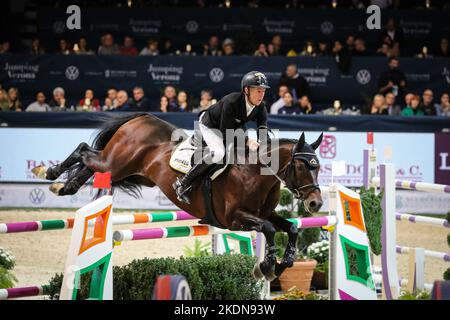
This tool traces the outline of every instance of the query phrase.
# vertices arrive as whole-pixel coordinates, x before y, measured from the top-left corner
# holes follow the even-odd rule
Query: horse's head
[[[292,149],[292,157],[286,169],[285,181],[286,185],[296,198],[303,200],[305,209],[309,212],[316,212],[322,207],[322,199],[321,194],[317,180],[320,167],[319,161],[315,153],[315,149],[317,149],[322,141],[323,132],[314,143],[310,144],[306,143],[304,134],[303,132],[299,139]]]

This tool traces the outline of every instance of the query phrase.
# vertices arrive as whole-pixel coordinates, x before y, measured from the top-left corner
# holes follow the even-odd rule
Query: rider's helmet
[[[247,87],[259,87],[269,89],[270,87],[267,80],[266,76],[261,72],[257,71],[251,71],[244,75],[241,81],[241,91],[244,92],[244,88]]]

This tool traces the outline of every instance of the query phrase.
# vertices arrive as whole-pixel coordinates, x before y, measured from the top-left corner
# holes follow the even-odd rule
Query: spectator
[[[378,92],[381,94],[385,94],[388,92],[393,92],[397,100],[402,96],[405,91],[407,86],[405,74],[399,69],[399,62],[398,58],[392,57],[388,61],[389,70],[381,74],[379,79],[378,86]]]
[[[219,38],[216,36],[214,35],[209,38],[208,44],[205,44],[204,47],[204,56],[221,56],[223,53],[221,49],[220,51],[219,44]]]
[[[188,102],[188,97],[186,92],[184,91],[179,91],[177,97],[177,104],[180,112],[189,112],[190,110],[190,108]]]
[[[161,54],[168,55],[173,55],[172,44],[172,42],[168,39],[166,40],[165,41],[164,39],[163,44],[164,42]]]
[[[28,112],[46,112],[51,111],[50,107],[49,106],[45,101],[46,98],[44,93],[42,92],[38,92],[36,96],[36,101],[32,103],[27,107],[25,111]]]
[[[176,91],[174,87],[170,85],[169,85],[165,87],[164,92],[164,96],[167,97],[168,101],[168,107],[166,112],[173,112],[178,111],[178,107],[176,99],[176,95],[177,95]]]
[[[234,55],[234,42],[232,39],[228,38],[224,40],[222,44],[223,55],[226,56],[230,56]]]
[[[308,96],[304,96],[302,97],[301,97],[299,105],[300,107],[301,112],[304,114],[311,114],[315,113],[313,110],[311,103]]]
[[[385,96],[385,103],[388,111],[388,115],[399,116],[401,113],[401,107],[395,103],[395,96],[392,92],[388,92]]]
[[[133,89],[133,97],[130,101],[130,107],[132,111],[148,112],[149,111],[159,111],[157,110],[151,110],[150,102],[149,101],[145,96],[145,94],[143,88],[138,86]]]
[[[147,46],[142,49],[139,55],[144,55],[155,56],[159,55],[158,44],[159,43],[155,40],[151,39],[147,41]]]
[[[60,87],[56,87],[53,91],[53,99],[50,101],[49,105],[51,109],[51,111],[55,112],[62,111],[66,111],[67,109],[67,102],[65,98],[65,93],[64,89]]]
[[[410,105],[409,105],[404,109],[402,110],[401,115],[406,116],[423,116],[424,114],[424,112],[419,108],[420,100],[419,96],[415,94],[414,94],[411,99]]]
[[[104,104],[102,108],[103,111],[108,111],[113,109],[116,107],[113,105],[113,101],[110,99],[112,98],[106,97],[104,101]]]
[[[311,40],[307,40],[309,41],[306,41],[305,45],[301,53],[299,54],[302,56],[316,56],[316,50],[314,44]]]
[[[59,41],[59,45],[57,53],[60,54],[64,55],[68,55],[71,54],[71,49],[69,43],[64,39],[60,39]]]
[[[367,51],[364,39],[358,38],[356,39],[355,40],[355,45],[353,53],[354,56],[367,56]]]
[[[29,54],[34,55],[38,55],[45,54],[45,50],[44,49],[40,44],[40,42],[39,38],[33,38],[32,40],[31,47],[29,53]]]
[[[114,109],[117,105],[117,90],[114,88],[110,88],[107,92],[107,98],[109,98],[111,100],[112,106]]]
[[[423,100],[421,107],[425,115],[435,116],[437,114],[433,99],[434,99],[433,91],[429,89],[425,89],[422,96],[422,102]]]
[[[321,113],[325,115],[342,115],[343,113],[343,111],[341,103],[339,100],[334,100],[333,105],[333,107],[328,108],[322,111]]]
[[[292,95],[289,91],[284,93],[283,97],[284,105],[278,110],[278,114],[286,114],[293,115],[300,114],[302,113],[298,105],[294,103],[294,100]]]
[[[8,41],[3,41],[1,42],[0,43],[0,54],[5,54],[10,53],[10,42]]]
[[[202,90],[200,96],[200,100],[199,105],[198,107],[193,109],[194,114],[195,113],[199,113],[207,109],[212,105],[216,103],[218,101],[215,99],[213,99],[211,91],[207,90]]]
[[[267,46],[267,52],[269,56],[275,56],[277,55],[275,50],[275,46],[271,43],[270,42]]]
[[[279,98],[271,105],[270,110],[270,114],[278,114],[278,110],[282,108],[284,106],[284,102],[283,97],[285,93],[289,91],[289,90],[288,86],[284,85],[280,85],[278,89],[278,94],[277,98]]]
[[[278,56],[279,55],[284,55],[284,53],[282,50],[282,39],[280,35],[274,35],[272,39],[271,44],[273,44],[274,48],[274,55]]]
[[[351,65],[351,55],[347,48],[343,46],[341,42],[340,41],[336,41],[334,42],[334,46],[332,49],[332,53],[339,68],[342,73],[348,73],[350,69]]]
[[[268,55],[267,49],[265,44],[264,43],[260,43],[257,50],[255,51],[253,55],[256,56],[263,56],[267,57]]]
[[[160,107],[159,107],[161,112],[165,112],[163,113],[169,112],[169,100],[166,96],[162,96],[160,100]]]
[[[196,51],[195,53],[192,49],[192,45],[190,44],[186,44],[185,51],[180,55],[189,56],[196,56]]]
[[[98,49],[97,53],[100,55],[117,55],[121,52],[118,45],[114,43],[114,37],[109,33],[106,34],[101,37],[101,44]]]
[[[80,55],[92,55],[94,54],[93,50],[92,50],[88,47],[86,39],[83,37],[82,36],[74,46],[74,53]]]
[[[347,51],[352,55],[355,49],[355,36],[351,35],[349,35],[346,39],[346,47]]]
[[[6,91],[0,88],[0,111],[10,111],[9,108],[9,103]]]
[[[395,42],[399,43],[400,48],[401,47],[403,43],[403,32],[401,28],[397,28],[396,23],[394,18],[389,18],[386,25],[384,29],[381,33],[381,37],[384,41],[385,37],[389,37],[392,43],[392,46]]]
[[[448,93],[444,93],[441,95],[440,104],[435,105],[437,113],[437,115],[442,116],[450,116],[450,106],[449,95]]]
[[[117,106],[111,110],[109,110],[115,112],[120,111],[127,112],[132,111],[130,106],[128,103],[128,95],[126,91],[122,90],[121,90],[117,92]]]
[[[378,94],[374,96],[372,103],[369,109],[364,113],[371,115],[386,115],[388,114],[388,110],[386,105],[384,96],[380,94]]]
[[[9,110],[12,111],[22,111],[22,104],[20,100],[19,94],[19,90],[17,88],[13,87],[11,87],[8,91],[8,96]]]
[[[406,107],[410,105],[411,103],[411,99],[413,98],[414,94],[412,93],[407,93],[404,98],[405,106],[403,107]]]
[[[291,64],[287,66],[286,71],[281,77],[279,82],[279,86],[286,85],[289,89],[292,94],[294,101],[299,102],[300,97],[305,96],[303,95],[310,96],[310,88],[308,83],[305,78],[301,76],[298,72],[297,65],[295,64]]]
[[[432,55],[429,54],[428,49],[426,46],[423,46],[421,52],[416,55],[417,58],[432,58]]]
[[[391,55],[391,48],[389,44],[383,43],[380,48],[377,49],[376,54],[376,55],[384,57],[390,57]]]
[[[324,40],[320,40],[318,44],[317,56],[325,56],[330,54],[329,52],[328,43],[325,41]]]
[[[124,38],[123,45],[120,49],[120,54],[126,56],[136,56],[138,55],[138,51],[134,45],[134,40],[133,38],[129,36],[125,36]]]
[[[85,97],[79,101],[79,106],[78,104],[77,110],[82,111],[101,111],[100,105],[100,101],[96,98],[94,97],[94,93],[92,89],[89,89],[85,91]]]
[[[439,49],[437,51],[436,56],[443,57],[450,57],[450,55],[449,40],[446,38],[442,38],[440,41]]]

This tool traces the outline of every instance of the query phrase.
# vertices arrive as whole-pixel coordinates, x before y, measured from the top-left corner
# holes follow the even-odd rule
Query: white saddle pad
[[[177,146],[171,156],[169,163],[170,167],[175,170],[181,173],[186,174],[192,168],[191,164],[191,160],[196,148],[190,144],[191,138],[186,139]],[[225,171],[225,170],[229,164],[229,157],[227,156],[227,164],[223,167],[215,171],[211,177],[212,180],[216,179],[221,173]],[[231,153],[227,152],[227,155]]]

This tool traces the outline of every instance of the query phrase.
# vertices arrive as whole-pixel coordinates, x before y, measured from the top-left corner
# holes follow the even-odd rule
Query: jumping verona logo
[[[224,73],[222,69],[218,68],[214,68],[210,71],[209,75],[212,82],[220,82],[222,81],[224,77]]]
[[[70,65],[72,66],[67,67],[65,73],[66,78],[69,80],[76,80],[79,76],[79,70],[76,66]]]
[[[32,203],[36,205],[39,205],[43,203],[45,199],[45,195],[44,191],[39,188],[34,188],[36,189],[32,189],[29,195],[29,199],[31,202]]]
[[[365,69],[364,69],[357,71],[356,78],[357,82],[363,85],[364,85],[368,84],[371,80],[371,75],[369,71]]]

